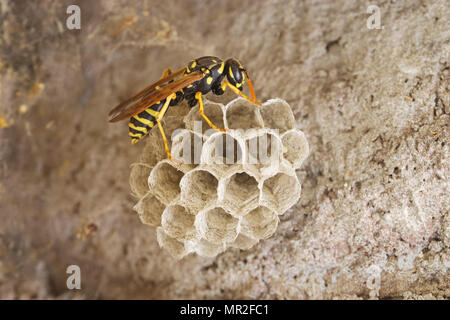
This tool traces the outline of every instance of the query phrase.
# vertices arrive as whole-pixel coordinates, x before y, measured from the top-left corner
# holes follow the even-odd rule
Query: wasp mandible
[[[246,70],[237,59],[231,58],[224,61],[217,57],[211,56],[206,56],[193,60],[186,66],[174,72],[171,68],[165,70],[161,79],[121,103],[109,112],[110,122],[115,122],[129,118],[129,134],[133,144],[143,138],[157,124],[161,133],[168,158],[172,159],[161,123],[162,118],[169,107],[179,104],[185,98],[191,108],[198,103],[200,114],[211,127],[217,130],[224,131],[224,129],[216,127],[204,113],[202,96],[211,91],[217,95],[222,95],[227,87],[237,94],[253,103],[261,105],[256,99],[252,83]],[[252,98],[247,97],[242,91],[245,83],[246,78]]]

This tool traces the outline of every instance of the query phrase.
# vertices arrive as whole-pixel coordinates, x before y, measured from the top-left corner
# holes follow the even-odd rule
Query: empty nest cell
[[[248,101],[242,98],[238,98],[228,104],[226,108],[226,123],[228,129],[238,129],[245,130],[253,128],[262,128],[264,125],[263,119],[262,119],[258,109],[261,107]]]
[[[135,205],[134,210],[137,211],[142,223],[154,226],[161,226],[161,216],[166,206],[161,202],[149,192]]]
[[[238,216],[244,215],[253,207],[258,203],[259,199],[258,181],[252,176],[245,172],[235,172],[229,177],[221,182],[224,186],[220,188],[221,191],[221,202],[233,215]]]
[[[164,230],[166,234],[178,240],[188,240],[196,238],[196,231],[194,226],[195,216],[190,214],[183,206],[179,205],[171,205],[167,206],[162,215],[161,223]]]
[[[236,139],[230,134],[221,132],[216,132],[207,139],[203,147],[201,158],[201,163],[211,165],[226,165],[230,166],[238,163],[242,163],[243,155],[243,148],[240,142]],[[229,168],[225,166],[224,169]]]
[[[247,156],[245,164],[246,167],[257,170],[259,175],[264,176],[270,176],[276,173],[279,169],[283,147],[281,139],[275,134],[265,129],[258,130],[258,131],[245,141],[246,153]]]
[[[148,184],[150,189],[157,198],[162,202],[167,205],[171,203],[180,193],[180,188],[179,184],[184,173],[173,166],[170,161],[166,161],[159,162],[153,169],[150,174],[148,178]]]
[[[242,218],[241,225],[241,233],[246,236],[255,239],[264,239],[270,237],[276,230],[278,223],[279,219],[275,212],[268,208],[263,206],[258,206]]]
[[[203,238],[209,242],[214,243],[226,243],[234,241],[237,236],[237,228],[239,220],[235,218],[228,213],[221,207],[215,207],[213,208],[207,209],[199,213],[196,217],[195,225],[197,230]]]
[[[266,102],[261,106],[260,111],[265,127],[276,129],[280,130],[280,134],[295,127],[295,119],[293,115],[292,111],[290,107],[284,100],[278,99],[271,99]]]
[[[181,202],[196,213],[210,204],[214,203],[217,199],[218,180],[213,174],[206,170],[200,169],[194,169],[186,174],[181,180],[180,184],[181,188]]]
[[[277,158],[281,149],[281,143],[279,139],[275,135],[270,133],[266,131],[261,130],[255,134],[255,136],[246,140],[245,142],[248,156],[248,164],[257,164],[261,163],[264,164],[272,161],[272,158]]]
[[[259,242],[259,240],[252,238],[246,236],[241,233],[240,233],[235,240],[235,241],[230,244],[231,247],[237,248],[243,250],[247,250],[249,249]]]
[[[193,243],[193,248],[198,255],[205,257],[214,257],[220,253],[224,252],[226,249],[226,245],[223,243],[212,243],[204,239],[199,239]]]
[[[293,129],[295,130],[290,130],[286,132],[282,135],[282,140],[284,148],[284,152],[283,154],[284,158],[290,162],[294,167],[296,169],[300,168],[300,167],[303,162],[307,157],[309,153],[309,146],[305,136],[303,132]]]
[[[159,246],[163,248],[168,251],[170,255],[171,255],[177,259],[181,259],[183,257],[188,253],[183,242],[179,241],[176,239],[166,234],[162,227],[158,227],[157,230],[157,239]]]
[[[264,181],[262,189],[261,198],[261,203],[274,210],[279,214],[282,214],[299,200],[300,196],[301,188],[300,184],[297,178],[283,173],[279,173],[274,176]]]
[[[200,162],[203,141],[203,137],[194,132],[186,129],[182,129],[178,131],[174,131],[174,134],[172,138],[172,144],[171,153],[174,158],[180,161],[185,164],[198,165]]]

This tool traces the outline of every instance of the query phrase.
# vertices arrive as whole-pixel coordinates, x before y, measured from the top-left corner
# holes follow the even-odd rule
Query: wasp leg
[[[165,69],[161,78],[162,79],[173,73],[173,69],[172,68],[168,68],[166,69]]]
[[[224,80],[224,85],[229,86],[232,91],[236,93],[236,94],[241,96],[247,100],[260,106],[262,104],[259,102],[257,102],[255,98],[253,99],[252,99],[248,97],[244,94],[237,88],[231,84],[226,80]],[[251,94],[254,95],[254,92]]]
[[[256,96],[254,91],[253,84],[252,84],[251,80],[247,74],[247,72],[244,73],[244,74],[247,80],[250,92],[251,92],[252,98],[252,102],[256,104],[260,105],[262,104],[256,101]]]
[[[161,124],[161,120],[163,117],[169,106],[170,102],[170,101],[177,95],[173,94],[168,97],[167,97],[165,102],[161,110],[155,118],[156,121],[159,128],[164,142],[165,150],[167,154],[168,158],[172,160],[172,157],[168,147],[167,139],[162,126]]]
[[[219,131],[226,132],[226,130],[224,129],[219,128],[212,123],[209,118],[205,115],[204,110],[204,108],[202,98],[202,94],[201,92],[197,92],[195,95],[195,97],[198,101],[199,105],[199,111],[202,116],[209,125],[214,129]]]

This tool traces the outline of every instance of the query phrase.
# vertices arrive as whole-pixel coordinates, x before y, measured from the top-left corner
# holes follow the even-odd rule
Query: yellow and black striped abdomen
[[[131,141],[133,144],[138,142],[142,138],[156,125],[156,118],[164,104],[165,99],[157,103],[136,115],[130,118],[129,125],[129,134],[132,140]]]

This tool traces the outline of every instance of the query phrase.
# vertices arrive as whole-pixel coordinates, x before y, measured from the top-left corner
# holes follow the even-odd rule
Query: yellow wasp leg
[[[252,102],[256,104],[261,105],[260,103],[256,102],[256,96],[254,90],[253,85],[250,78],[248,76],[246,72],[244,74],[247,80],[250,92],[251,92],[252,98]]]
[[[226,90],[227,86],[226,82],[225,84],[224,82],[221,86],[221,88],[224,92]]]
[[[155,118],[163,139],[166,153],[167,153],[168,158],[172,160],[172,157],[168,147],[167,139],[160,121],[163,117],[169,106],[170,102],[176,95],[177,94],[172,94],[168,97],[167,97],[165,102],[161,110]]]
[[[199,104],[199,111],[202,116],[209,125],[214,129],[219,131],[226,132],[226,130],[224,129],[219,128],[213,124],[210,120],[205,114],[204,112],[204,108],[202,98],[202,94],[201,92],[197,92],[194,97],[198,100]]]
[[[262,103],[258,102],[254,99],[252,99],[243,94],[240,90],[231,84],[226,80],[224,80],[224,84],[229,87],[230,87],[231,90],[236,93],[236,94],[241,96],[247,100],[260,106],[261,104]],[[252,94],[253,96],[253,93]]]

